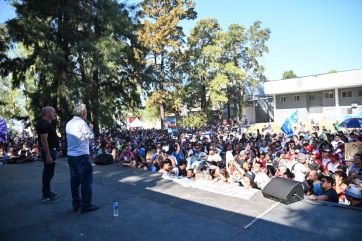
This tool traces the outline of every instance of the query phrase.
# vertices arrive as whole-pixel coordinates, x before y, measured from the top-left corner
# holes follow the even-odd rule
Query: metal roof
[[[353,87],[362,86],[362,69],[353,70],[333,73],[331,73],[300,77],[291,79],[278,80],[264,83],[264,90],[266,94],[284,94],[291,93],[310,92],[324,90],[339,88],[348,88]]]

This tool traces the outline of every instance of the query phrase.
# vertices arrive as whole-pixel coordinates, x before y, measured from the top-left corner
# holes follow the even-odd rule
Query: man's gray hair
[[[73,110],[73,114],[76,116],[81,116],[83,112],[86,112],[87,111],[86,106],[85,104],[81,103],[80,104],[76,104]]]
[[[47,113],[53,110],[54,108],[51,106],[46,106],[42,108],[42,115],[43,117],[47,115]]]

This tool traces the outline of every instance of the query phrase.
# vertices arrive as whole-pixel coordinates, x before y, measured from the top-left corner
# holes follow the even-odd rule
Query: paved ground
[[[53,183],[53,189],[61,194],[60,201],[52,204],[41,204],[40,185],[42,164],[38,162],[29,164],[0,166],[0,193],[1,197],[0,218],[0,240],[9,241],[15,240],[22,241],[62,240],[66,241],[81,240],[120,240],[124,241],[153,240],[163,241],[244,240],[319,240],[360,240],[362,221],[360,211],[328,206],[312,205],[304,202],[300,202],[287,206],[279,204],[260,219],[250,225],[253,220],[277,203],[262,197],[261,193],[257,193],[250,201],[233,198],[184,187],[166,180],[161,180],[157,175],[146,172],[124,169],[117,166],[94,166],[94,204],[101,206],[96,212],[84,214],[73,213],[71,209],[71,203],[68,168],[64,160],[60,160],[56,168],[56,173]],[[112,217],[112,202],[117,199],[120,203],[120,217]]]

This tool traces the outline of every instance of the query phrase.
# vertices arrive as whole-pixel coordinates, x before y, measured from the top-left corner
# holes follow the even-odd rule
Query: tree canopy
[[[241,116],[245,88],[265,81],[264,69],[259,60],[268,51],[267,42],[270,37],[270,30],[257,21],[248,27],[238,24],[232,24],[226,29],[222,29],[216,18],[201,19],[186,37],[180,22],[197,18],[196,6],[192,0],[145,0],[138,4],[132,5],[123,4],[116,0],[53,0],[49,1],[33,0],[12,1],[17,16],[0,26],[0,71],[4,93],[0,100],[2,106],[0,114],[10,117],[24,108],[34,120],[42,107],[50,104],[56,108],[62,127],[71,118],[73,105],[79,102],[86,103],[88,110],[88,118],[95,124],[95,133],[99,133],[100,128],[114,125],[115,121],[125,117],[129,112],[149,115],[159,115],[162,121],[166,114],[180,115],[185,109],[199,108],[206,114],[205,121],[210,111],[229,109],[232,105],[237,111],[237,117]],[[25,96],[24,104],[13,104],[20,95]]]
[[[282,75],[282,79],[288,79],[295,78],[298,76],[291,70],[287,71],[284,71]]]

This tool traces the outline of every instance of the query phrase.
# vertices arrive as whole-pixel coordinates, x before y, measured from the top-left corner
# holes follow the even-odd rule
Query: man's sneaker
[[[50,196],[54,198],[59,197],[59,194],[57,193],[52,192],[51,191]]]
[[[60,200],[55,197],[47,197],[49,198],[44,198],[43,197],[42,202],[47,203],[51,203],[59,201],[57,200]]]
[[[94,211],[98,209],[99,209],[99,207],[91,204],[90,205],[84,206],[82,206],[81,211],[83,213]]]
[[[73,208],[73,212],[77,212],[81,210],[81,207],[79,206],[74,206]]]

